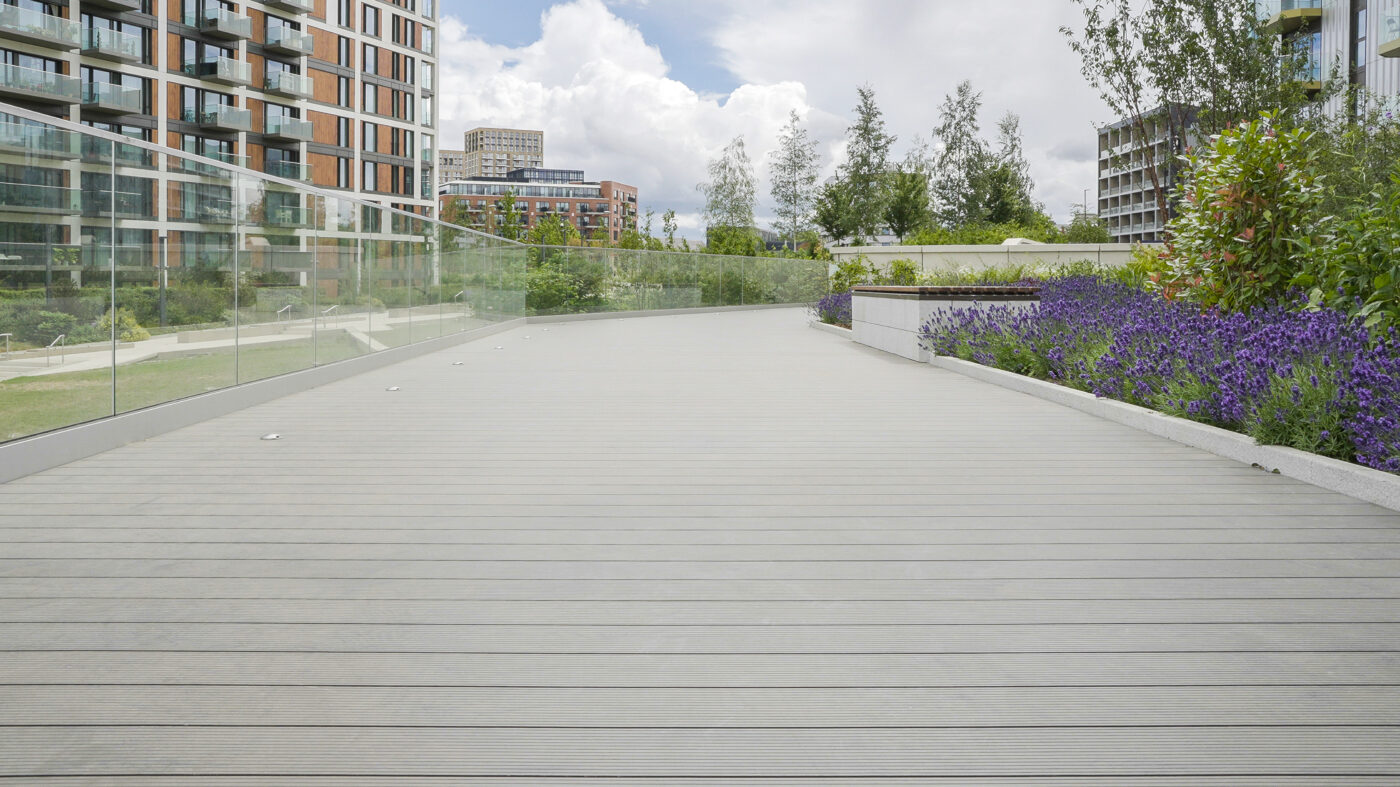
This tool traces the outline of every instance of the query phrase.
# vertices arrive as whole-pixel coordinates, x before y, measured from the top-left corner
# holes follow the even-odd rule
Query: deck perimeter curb
[[[853,332],[850,328],[845,328],[832,324],[825,323],[815,320],[809,320],[808,325],[813,328],[842,337],[849,340],[853,340]]]
[[[1259,445],[1250,437],[1224,429],[1165,414],[1140,406],[1103,398],[1034,378],[946,356],[930,356],[930,365],[1066,406],[1230,459],[1245,463],[1400,512],[1400,476],[1287,447]]]

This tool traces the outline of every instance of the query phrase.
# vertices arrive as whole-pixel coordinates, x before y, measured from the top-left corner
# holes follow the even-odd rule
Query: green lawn
[[[11,439],[112,415],[112,376],[110,368],[90,371],[15,378],[0,382],[0,440]],[[234,385],[234,359],[231,348],[225,352],[148,361],[117,367],[117,408],[123,412]],[[238,382],[249,382],[313,366],[311,344],[307,342],[295,345],[244,349],[239,353]],[[360,355],[360,347],[343,335],[336,338],[322,337],[316,360],[323,364]]]

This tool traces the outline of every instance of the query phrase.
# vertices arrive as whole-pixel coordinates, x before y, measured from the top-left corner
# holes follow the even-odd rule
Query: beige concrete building
[[[459,150],[439,149],[438,154],[438,164],[437,169],[438,185],[452,181],[463,180],[467,178],[465,160],[465,150]]]
[[[502,177],[515,170],[543,167],[543,131],[537,130],[477,127],[465,133],[465,178]]]

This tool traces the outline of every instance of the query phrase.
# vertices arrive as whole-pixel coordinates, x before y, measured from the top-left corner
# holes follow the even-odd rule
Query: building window
[[[365,3],[362,7],[362,32],[376,37],[380,37],[380,10]]]
[[[338,79],[338,102],[343,108],[350,109],[354,108],[352,99],[351,84],[351,79],[341,75]]]
[[[425,96],[421,98],[422,108],[420,120],[422,124],[431,126],[433,123],[433,102],[431,96]]]
[[[336,144],[341,147],[353,147],[351,136],[351,118],[340,117],[335,120],[337,120],[337,131]]]
[[[378,90],[377,86],[367,83],[362,83],[362,111],[369,113],[378,113],[378,101],[377,103]]]
[[[341,188],[352,188],[351,179],[351,169],[352,159],[337,157],[337,186]]]
[[[347,37],[341,36],[337,36],[338,42],[338,64],[345,67],[353,67],[351,40]]]
[[[368,74],[377,75],[379,62],[378,49],[376,46],[369,44],[363,44],[363,50],[361,68],[364,73]]]
[[[378,152],[378,126],[374,123],[363,121],[361,128],[362,149],[369,152]]]
[[[377,166],[375,162],[369,161],[362,161],[362,168],[361,189],[367,191],[377,191]]]

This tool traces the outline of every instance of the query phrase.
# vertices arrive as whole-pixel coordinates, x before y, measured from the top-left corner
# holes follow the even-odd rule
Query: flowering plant
[[[852,295],[850,291],[826,295],[818,301],[815,307],[816,316],[823,323],[838,325],[849,328],[852,321]]]
[[[1039,310],[1023,311],[1002,307],[936,313],[922,331],[930,351],[1053,381],[1085,391],[1246,433],[1263,443],[1289,446],[1400,473],[1400,336],[1395,329],[1371,330],[1341,311],[1325,308],[1299,309],[1278,302],[1228,314],[1089,276],[1046,281]]]

